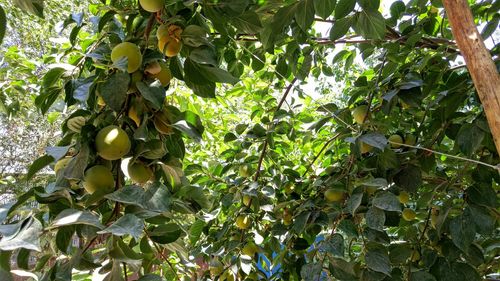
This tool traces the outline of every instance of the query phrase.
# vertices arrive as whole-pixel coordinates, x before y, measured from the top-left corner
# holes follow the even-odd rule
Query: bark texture
[[[500,76],[490,54],[483,41],[474,23],[472,13],[468,4],[467,0],[442,0],[452,29],[453,35],[464,59],[477,91],[485,112],[494,140],[498,154],[500,152]]]

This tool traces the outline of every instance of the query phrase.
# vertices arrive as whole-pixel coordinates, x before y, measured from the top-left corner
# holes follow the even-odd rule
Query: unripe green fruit
[[[407,204],[409,201],[409,194],[405,191],[401,191],[399,195],[398,196],[399,202],[402,204]]]
[[[416,138],[415,136],[411,134],[407,134],[405,137],[404,143],[407,145],[409,145],[414,146],[416,143]]]
[[[251,175],[251,169],[250,165],[246,164],[244,164],[239,167],[239,173],[241,177],[250,177]]]
[[[362,105],[357,107],[351,112],[356,123],[361,124],[365,123],[364,122],[365,116],[366,115],[368,110],[368,106],[366,105]]]
[[[111,53],[111,59],[114,64],[122,58],[126,57],[128,62],[128,66],[127,71],[130,73],[137,71],[140,67],[142,63],[142,55],[138,46],[132,43],[128,42],[124,42],[119,44],[114,47]]]
[[[366,143],[362,142],[360,142],[360,153],[363,154],[368,153],[372,151],[374,147]]]
[[[331,202],[337,202],[342,200],[344,196],[344,192],[332,189],[327,189],[329,190],[325,191],[324,195],[327,200]]]
[[[83,184],[83,186],[87,193],[92,194],[97,191],[101,191],[106,194],[113,192],[114,188],[114,180],[113,175],[110,170],[106,167],[101,165],[97,165],[88,169],[85,173]]]
[[[95,141],[96,149],[98,153],[103,159],[110,160],[116,160],[121,158],[129,152],[131,147],[131,143],[129,138],[126,132],[122,129],[114,125],[111,125],[106,127],[99,131],[96,137]]]
[[[411,220],[415,219],[416,215],[415,211],[409,208],[405,208],[402,213],[402,216],[404,220],[409,221],[413,221]]]
[[[248,207],[249,207],[252,201],[252,197],[248,195],[244,195],[242,199],[244,205]]]
[[[243,230],[248,228],[249,227],[251,223],[251,219],[249,216],[245,215],[241,215],[236,218],[236,226],[241,229]]]
[[[134,162],[136,163],[129,163],[128,168],[128,173],[131,180],[135,183],[139,184],[143,184],[150,180],[153,176],[153,172],[152,171],[149,167],[144,164],[139,162]]]
[[[388,139],[389,142],[391,147],[392,148],[397,149],[395,148],[400,148],[403,141],[402,137],[400,135],[394,134],[395,135],[391,135]]]
[[[164,6],[165,5],[164,0],[139,0],[139,2],[142,8],[147,11],[152,13],[160,11]]]

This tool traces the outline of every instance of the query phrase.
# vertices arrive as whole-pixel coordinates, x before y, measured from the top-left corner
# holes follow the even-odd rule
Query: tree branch
[[[262,166],[263,160],[267,151],[268,143],[267,137],[265,141],[264,141],[262,150],[258,163],[257,169],[254,177],[254,181],[257,181],[260,175],[260,170]],[[292,87],[297,80],[297,78],[294,78],[287,88],[276,109],[275,112],[277,112],[282,106],[290,92],[292,88]]]

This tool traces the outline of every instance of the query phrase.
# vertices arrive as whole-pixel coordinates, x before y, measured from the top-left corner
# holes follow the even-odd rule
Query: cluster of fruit
[[[115,187],[115,178],[112,172],[111,161],[123,159],[122,170],[135,184],[144,184],[154,177],[153,161],[166,155],[166,149],[160,137],[148,140],[148,149],[138,157],[124,159],[130,152],[134,143],[130,139],[129,134],[120,126],[112,124],[99,130],[93,143],[96,153],[101,159],[97,161],[95,165],[88,167],[85,172],[82,185],[88,194],[93,194],[97,191],[104,194],[114,191]],[[162,87],[170,86],[172,76],[166,60],[153,61],[143,65],[143,54],[139,46],[130,42],[123,42],[115,45],[111,52],[111,61],[116,67],[126,61],[126,70],[130,76],[130,83],[127,91],[128,95],[127,110],[123,110],[138,128],[144,122],[151,120],[159,135],[165,135],[172,134],[172,116],[166,108],[154,110],[146,104],[136,85],[142,81],[159,81]],[[182,45],[181,39],[182,27],[175,25],[161,24],[157,29],[158,50],[169,58],[175,56],[180,52]],[[78,134],[91,118],[87,116],[76,116],[67,120],[66,125],[71,132]],[[152,13],[160,12],[165,5],[164,0],[139,0],[141,7],[145,10]],[[57,162],[54,169],[58,178],[74,157],[69,154]],[[102,109],[107,105],[98,89],[96,93],[97,97],[97,103]],[[72,185],[77,186],[77,181],[71,180]],[[103,126],[94,122],[95,127]],[[117,121],[122,119],[116,118]]]
[[[411,134],[406,134],[403,139],[402,135],[397,134],[393,134],[387,139],[391,148],[396,149],[400,148],[404,145],[409,146],[414,146],[416,143],[416,137]],[[368,111],[369,109],[367,105],[359,105],[352,111],[352,115],[355,122],[360,125],[365,123],[365,121],[369,119],[369,112]],[[364,142],[360,142],[360,150],[361,154],[369,153],[373,151],[374,147]]]

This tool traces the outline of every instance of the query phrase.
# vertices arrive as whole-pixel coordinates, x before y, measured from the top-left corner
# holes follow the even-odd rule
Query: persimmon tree
[[[69,31],[69,41],[43,75],[35,104],[42,113],[53,112],[55,103],[62,102],[71,113],[62,123],[60,140],[28,168],[27,181],[48,165],[56,172],[50,184],[33,188],[0,209],[3,224],[0,228],[0,277],[12,281],[12,273],[40,280],[83,280],[100,275],[107,280],[481,280],[498,269],[498,209],[499,157],[484,112],[470,76],[460,59],[441,1],[393,1],[383,10],[378,0],[320,0],[266,1],[236,0],[177,1],[173,0],[107,1],[90,4],[86,13],[70,14],[60,27]],[[490,38],[498,26],[500,1],[481,1],[470,6],[484,39]],[[40,13],[42,1],[20,1],[29,12]],[[498,47],[492,39],[491,57],[498,59]]]

